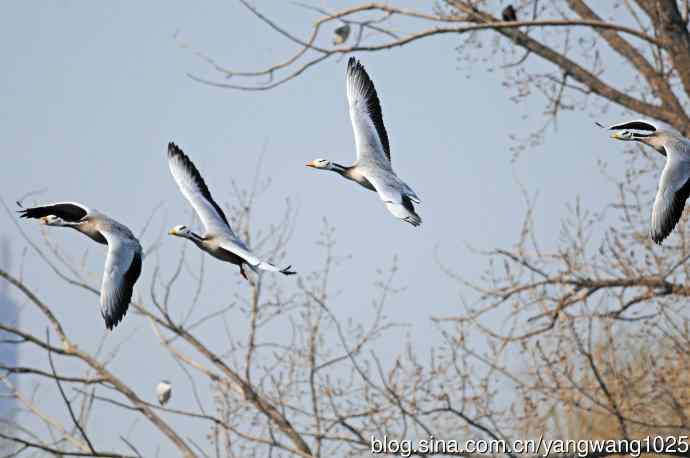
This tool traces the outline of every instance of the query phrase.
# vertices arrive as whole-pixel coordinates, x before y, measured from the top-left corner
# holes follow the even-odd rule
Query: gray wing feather
[[[207,233],[221,234],[226,233],[231,234],[236,237],[222,211],[212,198],[210,193],[199,172],[189,158],[174,144],[170,142],[168,152],[168,161],[170,171],[181,192],[194,209],[201,221]]]
[[[126,313],[132,296],[133,288],[141,272],[142,254],[142,249],[138,241],[131,234],[113,228],[100,231],[108,242],[108,250],[103,275],[101,291],[101,313],[106,323],[106,328],[111,329],[121,321]]]
[[[250,268],[283,273],[290,275],[290,266],[282,269],[268,262],[263,260],[251,252],[244,242],[238,238],[233,240],[226,238],[219,242],[219,244],[222,248],[233,253],[243,259]]]
[[[415,226],[421,225],[422,219],[415,211],[412,201],[419,202],[419,200],[415,193],[403,182],[396,176],[392,174],[377,173],[367,174],[367,178],[376,190],[380,198],[384,203],[391,214]]]
[[[390,169],[390,156],[388,136],[383,122],[380,104],[374,85],[361,64],[351,57],[348,64],[347,81],[347,95],[349,106],[349,111],[355,138],[358,162],[373,162],[381,167]]]
[[[666,165],[662,172],[653,208],[651,221],[650,234],[653,241],[659,244],[672,232],[682,215],[686,199],[690,196],[690,162],[680,160],[677,154],[673,154],[673,150],[669,150]]]

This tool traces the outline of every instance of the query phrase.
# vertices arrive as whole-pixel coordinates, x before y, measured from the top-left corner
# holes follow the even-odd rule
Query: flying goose
[[[509,21],[507,22],[517,21],[517,14],[515,9],[512,4],[508,4],[502,11],[502,17],[503,21]]]
[[[345,23],[335,29],[333,39],[332,41],[333,45],[340,45],[344,43],[348,39],[351,29],[349,24]]]
[[[134,285],[140,276],[142,264],[142,247],[129,228],[101,213],[78,203],[70,202],[59,202],[21,210],[19,215],[23,218],[39,219],[42,224],[49,226],[56,226],[72,228],[82,233],[98,243],[108,245],[108,249],[102,281],[100,297],[101,313],[109,330],[115,327],[123,318],[127,311],[132,295]]]
[[[347,94],[350,115],[355,137],[357,158],[353,166],[347,167],[325,159],[316,159],[305,164],[313,168],[333,171],[377,193],[388,209],[394,216],[415,226],[420,225],[422,221],[415,211],[413,204],[421,202],[415,192],[395,174],[391,165],[389,141],[383,121],[380,103],[374,85],[363,67],[356,59],[351,57],[348,62],[347,75]]]
[[[277,272],[287,275],[292,275],[296,273],[290,270],[291,265],[281,269],[259,258],[252,253],[243,241],[238,238],[232,230],[222,209],[213,199],[210,192],[198,170],[188,157],[178,146],[171,142],[168,146],[168,163],[170,171],[181,192],[191,205],[204,226],[205,234],[201,235],[196,234],[183,225],[176,226],[169,231],[170,235],[181,237],[192,241],[202,250],[216,258],[239,266],[242,276],[248,280],[244,267],[249,266],[254,272],[258,269]]]
[[[159,404],[163,406],[170,400],[172,393],[172,388],[171,383],[167,380],[163,380],[156,386],[156,392]]]
[[[667,129],[660,129],[650,122],[642,120],[636,120],[610,126],[608,129],[617,131],[612,134],[612,138],[624,141],[636,141],[652,147],[666,158],[666,164],[661,175],[651,217],[650,235],[652,240],[659,245],[671,233],[681,217],[686,200],[690,195],[690,141],[675,131]]]

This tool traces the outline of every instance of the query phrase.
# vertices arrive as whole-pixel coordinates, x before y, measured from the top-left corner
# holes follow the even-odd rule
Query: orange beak
[[[309,167],[315,168],[316,166],[315,167],[315,162],[313,161],[311,161],[305,164],[308,168]]]

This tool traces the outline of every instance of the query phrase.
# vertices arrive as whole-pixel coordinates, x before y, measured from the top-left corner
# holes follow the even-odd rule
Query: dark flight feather
[[[222,209],[213,199],[209,190],[197,168],[189,158],[177,145],[172,142],[170,142],[168,146],[168,156],[178,158],[189,174],[205,199],[210,202],[213,207],[225,223],[229,226],[229,223]]]
[[[390,155],[390,149],[388,136],[383,122],[381,106],[376,90],[372,81],[363,67],[354,57],[350,57],[348,64],[348,75],[354,77],[359,83],[359,88],[366,101],[367,110],[377,132],[385,154],[389,161],[391,160]]]
[[[101,310],[107,329],[111,330],[121,322],[127,312],[132,296],[134,286],[141,273],[142,267],[142,259],[141,254],[137,252],[133,258],[129,268],[125,274],[123,280],[124,283],[121,289],[121,294],[116,303],[111,307],[106,310]]]
[[[676,192],[674,194],[669,210],[661,222],[658,233],[653,227],[650,230],[650,236],[654,242],[660,245],[665,238],[671,233],[677,224],[681,217],[683,212],[686,200],[690,197],[690,179],[688,179],[684,185]]]
[[[87,211],[83,208],[77,205],[69,203],[58,203],[56,204],[23,209],[19,213],[22,218],[32,218],[36,219],[52,215],[69,222],[79,222],[87,215]]]

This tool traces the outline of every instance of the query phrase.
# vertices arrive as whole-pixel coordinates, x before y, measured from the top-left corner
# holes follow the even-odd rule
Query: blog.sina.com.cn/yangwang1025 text
[[[370,451],[374,454],[390,454],[404,457],[408,457],[414,454],[456,454],[461,453],[490,455],[502,455],[509,452],[515,454],[536,455],[546,458],[553,454],[559,455],[568,454],[583,458],[593,454],[599,455],[603,453],[616,454],[626,454],[635,458],[644,453],[671,454],[687,454],[690,450],[690,436],[649,436],[639,439],[571,440],[556,439],[552,440],[545,440],[542,434],[538,439],[516,440],[510,442],[503,440],[484,439],[459,441],[450,439],[436,439],[432,436],[427,439],[412,440],[408,439],[392,439],[385,435],[380,439],[372,436],[370,442]]]

